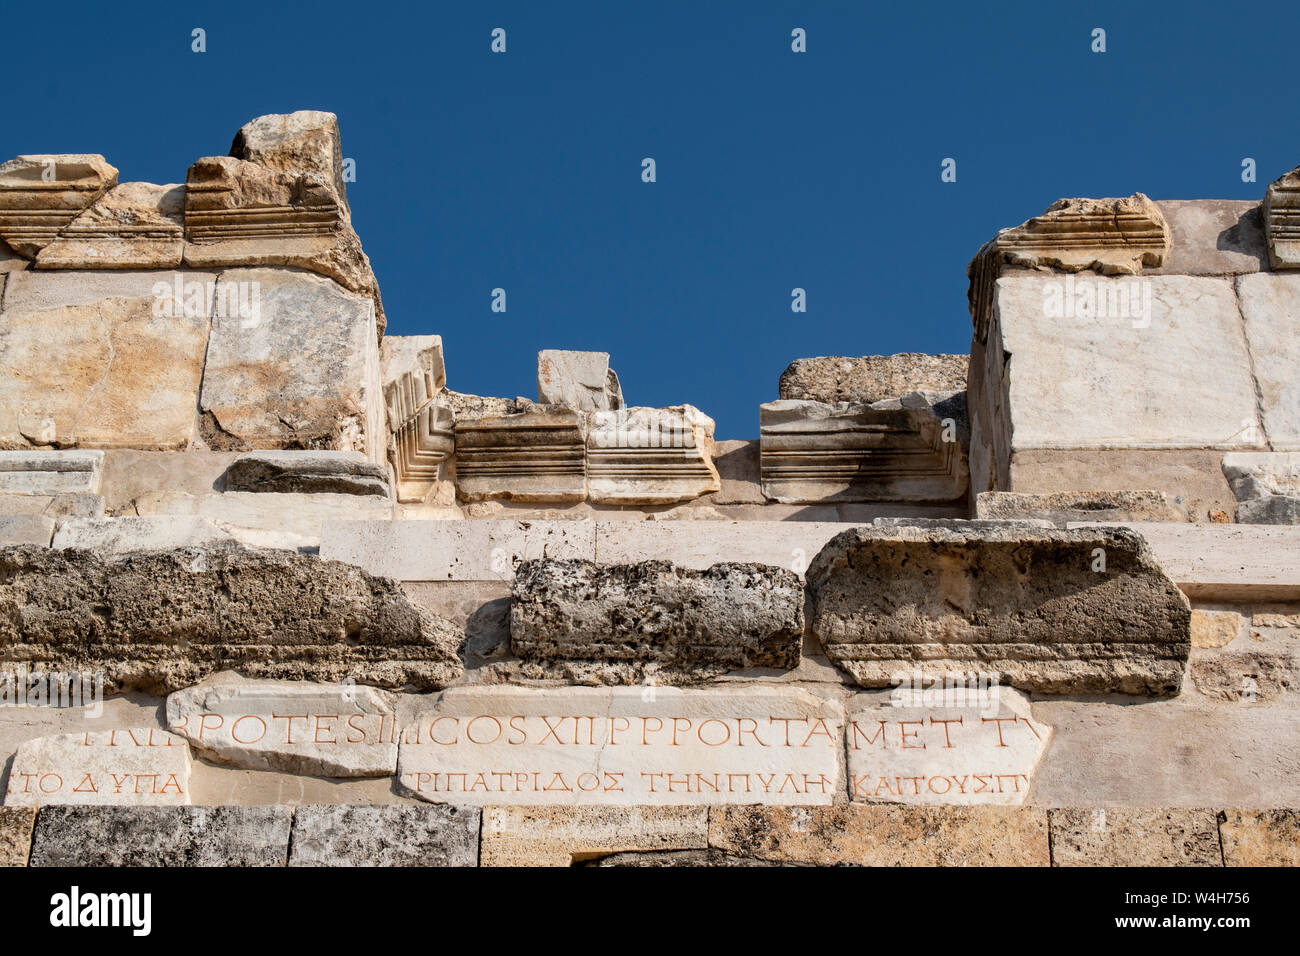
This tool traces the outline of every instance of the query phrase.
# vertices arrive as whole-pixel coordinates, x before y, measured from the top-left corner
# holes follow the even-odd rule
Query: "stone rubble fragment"
[[[538,403],[564,405],[582,411],[606,411],[623,409],[624,403],[618,376],[609,365],[609,353],[593,351],[542,350],[538,354],[537,371]]]
[[[811,401],[826,403],[853,402],[868,404],[918,391],[956,392],[965,390],[969,357],[965,355],[909,353],[855,357],[838,356],[796,359],[786,368],[779,380],[780,399]]]
[[[367,460],[359,452],[307,451],[250,451],[240,455],[225,472],[225,491],[275,493],[319,493],[388,496],[388,477],[386,469]]]
[[[586,441],[587,497],[591,502],[605,504],[666,504],[689,500],[719,490],[722,484],[712,460],[714,421],[691,405],[664,408],[636,408],[587,413]]]

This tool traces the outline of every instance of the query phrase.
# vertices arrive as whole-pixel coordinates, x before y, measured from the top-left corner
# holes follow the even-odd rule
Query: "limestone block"
[[[1278,653],[1266,649],[1256,650],[1227,651],[1193,660],[1190,669],[1191,680],[1198,692],[1214,700],[1232,703],[1252,704],[1274,700],[1300,682],[1300,656],[1294,653]]]
[[[1170,502],[1162,491],[1090,491],[1046,494],[1026,494],[1007,492],[982,492],[976,496],[976,515],[982,519],[1044,519],[1061,528],[1070,523],[1084,523],[1091,520],[1112,522],[1135,521],[1186,521],[1188,517],[1184,511]]]
[[[0,493],[45,496],[99,493],[104,455],[103,451],[67,451],[33,450],[29,451],[0,451]]]
[[[200,398],[204,437],[211,448],[231,450],[290,448],[361,451],[372,461],[381,461],[384,453],[383,409],[373,302],[318,276],[268,269],[233,269],[223,272],[216,286],[219,301],[236,298],[252,307],[214,318]]]
[[[4,801],[6,805],[40,806],[71,804],[126,806],[170,806],[190,804],[190,753],[184,739],[154,727],[54,735],[25,741],[15,754]]]
[[[515,414],[524,411],[529,404],[527,400],[473,395],[447,389],[439,395],[439,401],[452,410],[456,419],[492,418]]]
[[[1046,866],[1050,863],[1047,812],[1033,807],[934,807],[852,804],[833,807],[801,808],[777,807],[721,807],[710,810],[709,846],[733,853],[776,862],[824,865],[851,864],[873,866]]]
[[[586,420],[584,415],[574,410],[558,406],[538,406],[517,414],[477,418],[457,418],[455,423],[456,483],[458,496],[468,502],[498,499],[554,503],[583,501],[586,496],[585,442]]]
[[[1212,810],[1186,808],[1164,809],[1128,807],[1062,808],[1048,811],[1052,837],[1052,864],[1059,866],[1222,866],[1216,813]]]
[[[1236,519],[1238,523],[1266,525],[1300,525],[1300,495],[1296,496],[1271,495],[1242,502],[1236,508]]]
[[[185,187],[177,184],[160,185],[134,182],[116,185],[63,229],[59,235],[36,256],[36,269],[153,269],[180,268],[183,250]]]
[[[53,518],[66,517],[103,517],[105,507],[103,496],[84,493],[72,493],[52,495],[0,494],[0,516],[38,515]]]
[[[169,314],[153,296],[146,298],[112,298],[93,304],[34,311],[0,312],[0,445],[11,448],[40,445],[174,449],[186,447],[194,436],[195,410],[209,330],[208,315]]]
[[[1224,866],[1300,866],[1300,812],[1291,809],[1263,810],[1230,809],[1219,812],[1218,819]]]
[[[1257,385],[1264,432],[1273,449],[1279,451],[1300,451],[1300,377],[1297,373],[1295,342],[1300,330],[1300,275],[1262,273],[1237,277],[1236,288]]]
[[[1283,175],[1269,185],[1262,206],[1264,226],[1268,247],[1269,261],[1272,268],[1277,270],[1292,269],[1300,266],[1300,167]]]
[[[446,388],[446,374],[442,340],[440,335],[386,335],[380,347],[382,381],[386,389],[404,374],[415,372],[425,380],[427,393],[432,397]]]
[[[11,275],[5,287],[4,310],[11,312],[45,311],[70,306],[98,305],[105,299],[119,298],[156,300],[160,314],[195,317],[210,317],[217,303],[215,294],[216,272],[163,270],[117,270],[104,269],[71,271],[39,270]]]
[[[234,460],[225,474],[225,491],[230,492],[365,495],[388,497],[387,469],[368,461],[360,452],[287,450],[268,452],[245,452]]]
[[[967,484],[966,458],[961,442],[965,413],[964,395],[916,392],[894,402],[829,404],[785,399],[760,406],[762,489],[767,498],[784,503],[815,503],[821,501],[949,501],[964,495]]]
[[[714,441],[713,463],[719,474],[720,488],[711,502],[716,505],[744,504],[763,505],[766,501],[761,489],[760,452],[759,442],[752,440],[735,440],[731,441]]]
[[[13,251],[29,259],[33,258],[82,212],[116,184],[118,171],[98,154],[37,154],[20,156],[0,165],[0,236]]]
[[[1222,463],[1223,472],[1239,501],[1274,495],[1300,496],[1300,453],[1288,452],[1238,452],[1223,455]]]
[[[64,518],[60,520],[51,545],[55,549],[77,548],[94,550],[103,554],[122,554],[134,551],[169,550],[233,541],[233,537],[208,519],[196,516],[162,515],[163,516],[81,517]]]
[[[39,812],[35,829],[30,866],[158,867],[197,866],[215,867],[283,866],[287,863],[293,808],[288,806],[196,806],[188,807],[46,807]]]
[[[336,114],[322,111],[303,110],[287,114],[272,114],[258,117],[245,124],[237,133],[232,146],[231,155],[260,165],[268,169],[312,175],[326,184],[332,193],[333,200],[347,210],[346,193],[343,174],[343,160]]]
[[[50,545],[54,532],[55,518],[44,515],[0,515],[0,546],[30,544],[44,547]]]
[[[136,689],[157,694],[180,690],[219,670],[235,670],[251,678],[331,681],[347,679],[382,687],[426,689],[443,686],[463,673],[458,650],[464,638],[461,629],[412,604],[395,582],[371,576],[352,566],[286,551],[249,549],[228,544],[104,557],[84,550],[53,550],[25,547],[0,549],[0,661],[26,661],[32,668],[103,673],[107,693]]]
[[[326,521],[322,527],[321,558],[351,563],[374,574],[406,581],[512,581],[519,563],[536,558],[595,560],[596,523],[589,521],[531,521],[479,520],[471,521]]]
[[[1258,272],[1267,265],[1268,255],[1260,204],[1254,201],[1216,200],[1163,200],[1155,203],[1165,219],[1171,239],[1171,246],[1162,266],[1143,268],[1146,274],[1193,275],[1228,275]]]
[[[588,561],[544,559],[522,562],[516,573],[511,600],[511,648],[521,658],[542,663],[579,662],[588,666],[582,673],[595,683],[629,683],[643,678],[642,666],[651,665],[689,673],[694,679],[706,679],[728,669],[754,667],[793,669],[799,664],[803,633],[803,588],[793,571],[758,564],[715,564],[705,571],[680,568],[662,560],[624,565],[598,565]]]
[[[498,806],[483,809],[481,866],[568,867],[579,861],[625,852],[659,852],[703,849],[707,847],[709,810],[704,807],[538,807]]]
[[[36,816],[36,809],[32,807],[0,807],[0,867],[27,867],[31,843],[31,838]]]
[[[894,675],[922,668],[928,676],[981,672],[1022,690],[1050,693],[1118,693],[1169,695],[1178,693],[1190,647],[1190,606],[1138,535],[1107,528],[1075,530],[1000,528],[856,528],[838,535],[811,561],[807,576],[813,628],[831,659],[866,687],[890,686]]]
[[[637,806],[768,803],[791,805],[830,804],[844,787],[841,770],[843,711],[838,703],[793,688],[772,686],[695,690],[666,687],[565,688],[550,690],[486,686],[450,689],[436,697],[434,707],[404,730],[399,752],[398,783],[403,790],[430,802],[475,805]]]
[[[1220,648],[1232,642],[1240,633],[1243,621],[1242,616],[1234,611],[1210,611],[1197,609],[1192,611],[1190,630],[1192,648]]]
[[[618,376],[609,365],[609,353],[593,351],[542,350],[538,354],[537,373],[538,403],[562,405],[582,411],[609,411],[625,408]]]
[[[472,867],[478,865],[480,812],[477,808],[446,806],[333,806],[312,805],[298,807],[294,812],[292,847],[288,863],[289,867],[322,866],[334,867],[351,866]]]
[[[691,405],[659,409],[639,407],[614,411],[600,411],[587,413],[586,444],[587,497],[595,504],[665,504],[688,500],[721,489],[720,477],[712,461],[714,421]]]
[[[1221,524],[1183,524],[1168,522],[1133,522],[1119,525],[1097,523],[1096,527],[1127,527],[1141,535],[1150,547],[1163,569],[1189,597],[1199,600],[1300,600],[1300,528]],[[1071,523],[1070,528],[1082,527]]]
[[[919,805],[1021,805],[1027,800],[1037,765],[1049,746],[1053,728],[1033,719],[1028,697],[1012,689],[971,680],[929,683],[919,671],[891,691],[856,695],[849,701],[846,737],[850,796],[852,800]]]
[[[389,520],[394,512],[391,500],[373,495],[231,492],[200,495],[166,492],[147,495],[135,500],[135,507],[140,516],[191,515],[212,519],[221,530],[250,545],[297,549],[319,547],[322,527],[330,521],[364,520]]]
[[[241,768],[343,778],[392,775],[397,763],[398,719],[388,695],[370,687],[350,683],[328,684],[297,681],[248,681],[232,675],[219,675],[199,685],[169,695],[166,705],[167,725],[172,732],[188,739],[197,752],[217,762]]]
[[[797,359],[786,368],[779,380],[780,399],[812,401],[823,403],[853,402],[867,404],[919,391],[954,392],[966,390],[969,355],[898,353],[891,355],[874,355],[858,357],[839,356]]]

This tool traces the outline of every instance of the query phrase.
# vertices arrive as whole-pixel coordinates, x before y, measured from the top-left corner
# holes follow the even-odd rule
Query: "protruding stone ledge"
[[[237,457],[225,474],[226,491],[277,493],[321,493],[388,496],[388,476],[385,468],[369,461],[359,452],[302,451],[302,450],[249,452]]]
[[[596,504],[668,504],[692,499],[721,489],[721,481],[712,460],[714,421],[691,405],[664,408],[639,408],[587,412],[586,442],[587,499]]]
[[[441,336],[387,336],[381,347],[381,369],[389,430],[391,435],[388,452],[396,477],[398,502],[413,503],[424,501],[438,484],[444,464],[452,455],[455,445],[454,429],[455,411],[441,403],[446,381]]]
[[[898,353],[891,355],[873,355],[857,357],[834,356],[796,359],[783,371],[779,381],[779,397],[784,400],[801,400],[832,404],[842,402],[869,404],[919,391],[952,393],[966,390],[969,355],[909,353]]]
[[[179,268],[183,257],[185,187],[177,184],[156,185],[151,183],[129,182],[114,186],[62,230],[59,236],[38,253],[35,264],[37,269],[156,269]]]
[[[585,415],[562,406],[538,406],[517,414],[478,418],[457,418],[455,431],[456,453],[456,482],[458,495],[466,501],[501,499],[554,503],[583,501],[586,495],[585,442]]]
[[[529,560],[520,565],[515,576],[511,609],[511,649],[526,661],[580,675],[583,683],[620,684],[641,681],[648,671],[670,673],[688,680],[705,680],[731,669],[754,667],[792,669],[799,664],[803,633],[803,589],[794,572],[766,565],[718,563],[703,571],[680,568],[662,560],[626,565],[599,565],[586,561]]]
[[[241,806],[192,807],[43,807],[37,816],[30,859],[30,866],[86,867],[285,866],[288,859],[292,806]]]
[[[448,806],[346,806],[311,805],[298,807],[294,812],[291,850],[288,863],[290,867],[324,866],[333,867],[348,866],[473,867],[478,865],[481,811],[476,808]]]
[[[411,603],[394,582],[369,575],[352,566],[292,552],[216,545],[103,558],[89,551],[23,547],[0,549],[0,660],[63,671],[103,672],[106,692],[133,689],[162,694],[190,686],[217,670],[234,669],[248,677],[328,681],[348,679],[387,688],[441,688],[464,671],[458,650],[464,639],[461,629]]]
[[[1058,866],[1223,866],[1216,812],[1212,810],[1183,808],[1163,809],[1107,807],[1103,808],[1061,808],[1048,811],[1052,841],[1052,864]]]
[[[21,156],[0,165],[0,237],[15,252],[31,260],[81,213],[117,184],[118,170],[97,154],[38,154]]]
[[[36,495],[53,495],[77,493],[99,493],[104,454],[100,451],[35,451],[0,451],[0,493]]]
[[[1024,690],[1051,693],[1121,693],[1171,695],[1179,691],[1190,647],[1190,606],[1138,535],[1115,530],[857,528],[838,535],[812,560],[807,576],[814,633],[818,634],[829,657],[865,687],[889,687],[896,675],[919,669],[930,675],[982,673]]]

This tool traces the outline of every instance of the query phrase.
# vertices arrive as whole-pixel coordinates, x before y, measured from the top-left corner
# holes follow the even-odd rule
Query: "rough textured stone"
[[[587,498],[595,504],[664,504],[687,500],[720,490],[720,478],[712,460],[714,421],[691,405],[658,409],[640,407],[587,413],[586,444]]]
[[[1291,495],[1300,496],[1300,453],[1288,452],[1240,452],[1224,454],[1222,460],[1222,470],[1238,500],[1243,501],[1273,495]]]
[[[245,452],[233,462],[225,474],[225,490],[230,491],[315,494],[320,493],[388,496],[387,470],[381,466],[368,461],[357,452],[301,451]]]
[[[1262,212],[1268,247],[1269,262],[1272,268],[1280,270],[1300,267],[1300,167],[1283,175],[1268,186],[1262,206]]]
[[[1300,866],[1300,811],[1292,809],[1260,810],[1229,809],[1218,813],[1219,828],[1224,866]]]
[[[65,518],[60,521],[51,546],[58,549],[75,548],[93,550],[101,554],[122,554],[135,551],[164,550],[203,546],[233,540],[231,535],[206,518],[181,515],[140,517],[136,516],[117,517]]]
[[[177,268],[181,265],[183,250],[185,186],[132,182],[116,185],[62,230],[58,238],[41,250],[36,259],[37,269],[156,269]]]
[[[152,727],[94,732],[70,733],[32,739],[22,743],[14,757],[4,801],[6,805],[44,806],[63,804],[150,806],[188,805],[191,801],[190,785],[191,759],[185,739]]]
[[[285,551],[257,550],[226,545],[102,558],[88,551],[59,551],[24,547],[0,549],[0,661],[23,661],[65,671],[104,671],[106,691],[135,689],[164,694],[195,683],[217,670],[234,669],[249,677],[329,681],[348,678],[382,687],[440,688],[461,674],[461,630],[410,603],[393,581],[375,578],[351,566]]]
[[[0,515],[0,545],[27,545],[49,546],[54,533],[55,520],[52,516],[24,514],[22,515]]]
[[[380,460],[384,449],[383,408],[372,302],[318,276],[266,269],[231,269],[221,274],[216,291],[218,301],[229,301],[238,294],[242,307],[214,318],[200,398],[204,439],[213,449],[238,450],[285,448],[363,451],[372,461]]]
[[[954,392],[965,390],[969,355],[898,353],[893,355],[876,355],[857,357],[838,356],[797,359],[786,368],[779,380],[780,399],[813,401],[823,403],[853,402],[867,404],[908,394],[915,391]]]
[[[247,681],[232,675],[219,675],[203,683],[168,696],[165,717],[171,731],[186,738],[205,757],[236,767],[342,778],[391,775],[397,769],[398,717],[388,696],[370,687],[352,683],[326,684],[296,681]]]
[[[236,136],[230,157],[207,157],[194,162],[187,174],[185,263],[192,266],[291,266],[315,271],[374,301],[377,335],[382,336],[386,321],[371,266],[352,227],[342,176],[342,157],[336,116],[318,110],[263,116],[245,125]]]
[[[843,711],[838,702],[797,688],[766,685],[694,690],[648,685],[641,687],[592,688],[567,686],[549,689],[496,686],[455,687],[437,696],[433,709],[404,726],[400,748],[397,781],[402,791],[431,802],[470,805],[636,806],[759,803],[827,806],[843,794]]]
[[[457,413],[455,428],[457,494],[466,502],[502,499],[552,503],[582,501],[586,496],[585,444],[586,438],[586,419],[584,414],[559,406],[538,406],[520,413],[478,418],[463,418]]]
[[[813,503],[823,501],[950,501],[964,496],[967,485],[967,463],[963,445],[967,438],[965,394],[915,392],[898,399],[882,401],[872,405],[781,400],[760,406],[760,428],[762,487],[765,497],[783,503]]]
[[[1102,808],[1061,808],[1048,811],[1052,837],[1052,863],[1056,866],[1222,866],[1216,814],[1212,809],[1156,809],[1129,807]]]
[[[462,393],[447,389],[440,394],[439,400],[452,410],[456,420],[465,419],[494,418],[518,413],[524,410],[527,404],[518,399],[482,396]]]
[[[836,536],[813,560],[806,575],[814,630],[830,658],[866,687],[888,686],[894,674],[920,668],[931,674],[983,672],[1024,690],[1052,693],[1098,693],[1177,694],[1190,646],[1190,606],[1138,535],[1115,530],[856,528]]]
[[[852,804],[845,806],[806,808],[770,807],[717,807],[710,810],[709,845],[727,852],[769,861],[823,865],[852,864],[875,866],[1045,866],[1049,864],[1047,811],[1028,807],[916,807]]]
[[[919,672],[891,692],[857,695],[849,700],[846,737],[850,799],[871,802],[938,805],[1018,805],[1026,802],[1036,768],[1051,741],[1052,728],[1034,719],[1027,697],[1009,688],[982,686],[969,679],[945,688],[943,682],[930,682]]]
[[[1237,277],[1235,283],[1261,409],[1263,430],[1271,448],[1277,451],[1300,451],[1300,376],[1296,375],[1295,341],[1300,321],[1300,275],[1262,273]]]
[[[1300,525],[1300,496],[1270,495],[1245,501],[1239,504],[1236,511],[1236,521],[1241,524],[1286,525]]]
[[[1241,630],[1243,619],[1239,613],[1231,611],[1209,611],[1197,609],[1192,611],[1190,630],[1192,648],[1219,648],[1228,644],[1238,636]]]
[[[33,258],[81,213],[117,183],[118,170],[98,154],[36,154],[20,156],[0,165],[0,238],[15,252],[29,259]]]
[[[1184,511],[1170,502],[1162,491],[1095,491],[1091,492],[1066,492],[1051,494],[1025,494],[1006,492],[983,492],[976,496],[976,515],[982,519],[1008,519],[1025,518],[1044,519],[1059,527],[1065,527],[1068,522],[1078,523],[1093,520],[1113,522],[1132,521],[1186,521],[1188,517]]]
[[[500,806],[483,809],[481,866],[569,866],[578,861],[596,860],[609,854],[702,850],[707,847],[708,809],[701,807],[528,807]]]
[[[0,447],[17,448],[35,445],[183,449],[195,435],[195,404],[202,375],[209,323],[207,313],[168,315],[153,296],[146,298],[112,298],[93,304],[34,311],[0,312]]]
[[[477,865],[480,822],[480,811],[476,808],[448,806],[324,806],[299,806],[295,811],[289,866],[414,866],[425,867],[438,866],[471,867]]]
[[[543,350],[538,353],[537,372],[538,402],[542,404],[558,404],[585,411],[606,411],[623,409],[624,403],[618,376],[609,365],[609,354],[605,352],[585,351]]]
[[[195,807],[45,807],[37,816],[30,866],[145,867],[215,866],[230,867],[286,865],[293,809],[289,806]]]
[[[30,851],[32,833],[36,816],[36,809],[32,807],[0,807],[0,867],[23,867],[27,865]]]
[[[617,671],[630,663],[654,663],[668,669],[700,670],[702,677],[727,668],[761,667],[794,668],[799,664],[803,627],[803,590],[794,572],[766,565],[717,563],[705,571],[680,568],[662,561],[625,565],[599,565],[586,561],[541,559],[524,562],[516,572],[511,605],[511,647],[517,655],[533,662],[578,661],[609,664],[612,672],[602,683],[624,683]],[[599,680],[600,667],[592,675]]]
[[[1251,704],[1275,699],[1300,681],[1300,662],[1294,654],[1278,654],[1263,650],[1245,650],[1222,653],[1193,660],[1190,669],[1191,681],[1199,692],[1212,699],[1229,702]]]

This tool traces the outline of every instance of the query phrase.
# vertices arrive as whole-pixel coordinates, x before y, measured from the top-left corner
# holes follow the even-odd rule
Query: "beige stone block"
[[[1295,355],[1295,342],[1300,326],[1300,275],[1261,273],[1236,278],[1236,288],[1262,410],[1263,429],[1272,449],[1279,451],[1300,451],[1300,382]]]
[[[953,392],[965,390],[969,357],[965,355],[910,353],[855,357],[838,356],[797,359],[781,374],[779,385],[780,398],[828,403],[845,402],[872,403],[918,391]]]
[[[457,496],[471,502],[499,499],[529,502],[559,503],[584,501],[586,494],[586,415],[563,406],[536,406],[519,413],[469,419],[457,413],[455,432]]]
[[[183,738],[152,727],[58,735],[30,740],[19,747],[11,768],[4,803],[9,806],[37,806],[65,804],[132,806],[163,806],[190,804],[189,780],[191,763],[189,749]]]
[[[664,408],[635,408],[587,413],[586,446],[587,498],[594,504],[653,505],[684,501],[720,490],[720,479],[712,460],[714,421],[691,405]]]
[[[1062,808],[1048,811],[1052,837],[1052,864],[1059,866],[1223,866],[1216,815],[1214,810],[1187,808],[1158,809],[1135,807],[1108,807],[1104,808]]]
[[[1218,200],[1162,200],[1154,203],[1164,216],[1171,238],[1171,247],[1163,265],[1157,267],[1147,266],[1142,272],[1154,275],[1227,275],[1259,272],[1267,266],[1268,255],[1260,204],[1254,201]]]
[[[1043,809],[1028,807],[921,807],[851,804],[833,807],[717,807],[710,810],[709,845],[728,852],[771,861],[820,865],[850,864],[872,866],[1049,866],[1048,815]]]
[[[28,862],[36,813],[36,807],[0,807],[0,867],[25,867]]]
[[[231,535],[206,518],[185,515],[142,516],[74,518],[61,518],[51,546],[55,548],[85,548],[103,553],[116,554],[145,550],[173,550],[233,540]]]
[[[141,269],[180,268],[183,250],[185,187],[176,184],[160,185],[133,182],[116,185],[64,228],[58,238],[41,250],[36,259],[36,269]]]
[[[543,350],[538,353],[537,372],[537,391],[539,404],[559,404],[583,411],[617,410],[625,408],[618,376],[609,365],[610,356],[607,352],[586,351]]]
[[[702,849],[708,846],[708,809],[704,807],[485,807],[484,811],[479,861],[482,866],[521,866],[566,867],[582,861],[622,852],[647,852]]]
[[[1230,643],[1239,635],[1243,622],[1242,616],[1236,612],[1228,611],[1210,611],[1194,609],[1192,613],[1191,626],[1191,638],[1192,646],[1198,648],[1220,648]]]
[[[55,521],[53,517],[42,515],[0,515],[0,546],[29,544],[40,546],[49,546],[54,532]]]
[[[198,495],[165,492],[145,495],[134,502],[140,516],[191,515],[211,519],[222,530],[252,547],[274,547],[294,549],[320,547],[323,526],[335,521],[389,521],[394,507],[389,499],[371,495],[233,492]]]
[[[1222,844],[1224,866],[1300,866],[1300,812],[1293,809],[1259,810],[1230,809],[1219,812],[1219,832]]]
[[[14,494],[40,496],[58,496],[76,494],[96,494],[100,489],[104,453],[100,451],[57,451],[42,449],[26,451],[0,451],[0,494]]]
[[[81,213],[117,183],[118,170],[97,154],[35,154],[18,156],[0,166],[0,237],[15,252],[32,259]]]

